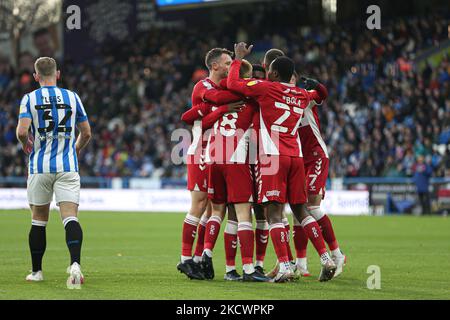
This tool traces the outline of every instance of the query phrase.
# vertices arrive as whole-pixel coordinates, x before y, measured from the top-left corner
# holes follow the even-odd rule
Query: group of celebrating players
[[[342,273],[346,258],[339,248],[330,219],[320,208],[320,203],[325,194],[325,186],[328,173],[328,155],[326,146],[321,136],[317,108],[328,96],[327,88],[316,80],[300,77],[295,71],[295,63],[279,49],[271,49],[265,53],[263,65],[252,65],[243,58],[251,52],[252,47],[242,42],[235,45],[234,60],[229,50],[215,47],[206,54],[205,63],[209,70],[209,76],[195,84],[192,95],[192,108],[182,115],[182,120],[192,126],[193,140],[187,153],[188,189],[191,193],[191,207],[183,223],[181,260],[176,268],[191,279],[214,279],[213,251],[224,216],[229,213],[224,235],[226,266],[225,280],[263,282],[287,282],[302,276],[311,276],[307,269],[306,248],[309,239],[320,256],[321,269],[319,281],[328,281]],[[278,263],[271,272],[265,274],[263,265],[269,236],[272,240]],[[283,209],[287,202],[293,213],[293,237],[296,254],[295,260],[290,247],[290,226]],[[243,276],[236,271],[235,260],[238,245],[242,254]],[[256,219],[256,230],[252,228],[252,208]],[[304,89],[296,86],[298,81],[304,82]],[[196,235],[197,240],[194,256],[192,250]]]

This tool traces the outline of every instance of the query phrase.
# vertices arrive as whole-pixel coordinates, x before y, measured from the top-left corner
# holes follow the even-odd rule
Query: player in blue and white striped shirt
[[[82,230],[77,218],[80,187],[80,178],[78,172],[78,157],[80,150],[84,148],[90,140],[91,132],[86,112],[78,95],[70,90],[57,87],[56,83],[60,76],[54,58],[42,57],[35,61],[35,80],[40,83],[41,88],[25,95],[21,101],[17,137],[22,144],[24,152],[29,155],[29,175],[27,183],[28,199],[32,213],[32,225],[29,237],[29,242],[32,259],[33,271],[26,279],[30,281],[43,281],[42,268],[42,259],[46,245],[46,234],[45,230],[48,219],[50,205],[54,192],[56,202],[60,209],[61,215],[66,232],[66,238],[71,258],[71,265],[68,271],[70,275],[67,284],[68,288],[80,288],[83,278],[80,268],[80,261],[82,238]],[[76,138],[76,128],[81,132]]]

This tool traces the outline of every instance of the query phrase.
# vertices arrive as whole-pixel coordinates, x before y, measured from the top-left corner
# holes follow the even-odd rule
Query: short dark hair
[[[293,61],[289,58],[285,56],[281,56],[283,57],[276,58],[271,64],[272,68],[272,71],[277,71],[280,77],[280,80],[287,83],[290,82],[292,76],[295,69],[295,65]]]
[[[209,51],[208,52],[205,57],[205,64],[209,70],[212,66],[212,63],[217,61],[218,57],[219,58],[224,54],[230,55],[231,58],[232,56],[232,52],[229,50],[225,48],[214,48]]]
[[[264,67],[268,69],[270,65],[273,61],[279,57],[285,56],[284,52],[282,50],[273,48],[273,49],[268,50],[265,54],[264,59]]]
[[[254,64],[253,67],[253,76],[255,79],[255,72],[262,72],[264,75],[264,77],[265,79],[266,71],[263,67],[262,65],[258,64]]]

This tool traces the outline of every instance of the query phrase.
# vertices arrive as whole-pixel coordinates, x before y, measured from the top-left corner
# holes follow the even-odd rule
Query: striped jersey
[[[76,139],[75,130],[77,124],[88,120],[84,107],[78,95],[72,91],[54,86],[45,86],[25,95],[21,101],[19,118],[29,117],[32,120],[31,127],[34,140],[34,146],[29,156],[29,174],[44,173],[78,172],[78,163],[75,146]]]

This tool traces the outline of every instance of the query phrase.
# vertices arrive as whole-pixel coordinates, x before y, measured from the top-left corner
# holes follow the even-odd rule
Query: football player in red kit
[[[317,106],[321,104],[326,97],[324,95],[321,99],[312,99],[305,111],[299,129],[299,134],[303,150],[306,177],[308,193],[307,211],[315,218],[321,228],[325,240],[328,245],[332,258],[337,267],[334,278],[342,273],[346,258],[340,249],[329,217],[320,209],[320,204],[325,195],[326,180],[328,175],[329,158],[326,145],[321,135]],[[307,270],[306,255],[307,239],[302,232],[301,227],[297,225],[294,229],[297,236],[296,243],[297,259],[296,263],[300,272]],[[317,80],[305,78],[300,78],[304,83],[304,87],[310,92],[324,89]]]
[[[242,42],[235,46],[235,56],[236,60],[232,63],[227,81],[227,88],[246,97],[254,98],[258,103],[260,110],[260,146],[259,167],[257,171],[258,202],[264,203],[267,209],[271,237],[280,266],[279,271],[274,280],[278,282],[288,281],[293,278],[294,274],[291,268],[286,245],[287,236],[282,219],[282,214],[284,203],[289,203],[295,216],[301,223],[321,258],[322,269],[319,277],[320,281],[331,280],[337,267],[327,252],[320,228],[314,218],[305,212],[304,206],[307,201],[304,167],[300,139],[297,132],[303,112],[310,102],[316,95],[289,83],[294,70],[294,64],[292,60],[286,57],[280,57],[274,60],[269,67],[268,74],[268,81],[260,80],[244,81],[239,78],[239,70],[242,60],[252,49]]]
[[[206,279],[214,279],[214,270],[212,262],[213,251],[225,213],[227,203],[234,205],[238,222],[237,228],[243,267],[243,281],[267,282],[271,280],[255,269],[253,265],[254,235],[251,214],[251,204],[253,200],[253,181],[249,164],[249,140],[252,133],[252,121],[257,107],[254,101],[247,101],[239,112],[226,113],[214,123],[205,151],[205,158],[209,168],[208,195],[212,202],[212,215],[206,227],[205,244],[202,259],[202,269]],[[251,76],[251,64],[244,62],[240,75],[242,77]],[[210,124],[203,123],[206,129]]]
[[[182,247],[181,260],[177,267],[180,272],[185,273],[190,279],[204,279],[204,275],[198,265],[192,260],[192,249],[200,219],[204,213],[208,203],[207,192],[208,169],[204,159],[205,158],[204,149],[206,145],[206,140],[203,134],[200,120],[196,120],[193,125],[193,141],[187,152],[188,190],[191,190],[191,208],[184,221],[182,231]],[[229,68],[231,63],[231,52],[225,49],[215,48],[208,52],[205,58],[205,63],[209,70],[209,77],[198,82],[193,89],[192,98],[192,105],[194,106],[206,101],[213,103],[215,105],[222,105],[240,100],[240,96],[232,93],[226,90],[222,90],[219,86],[220,81],[227,77]],[[194,111],[202,113],[208,111],[198,109]]]

